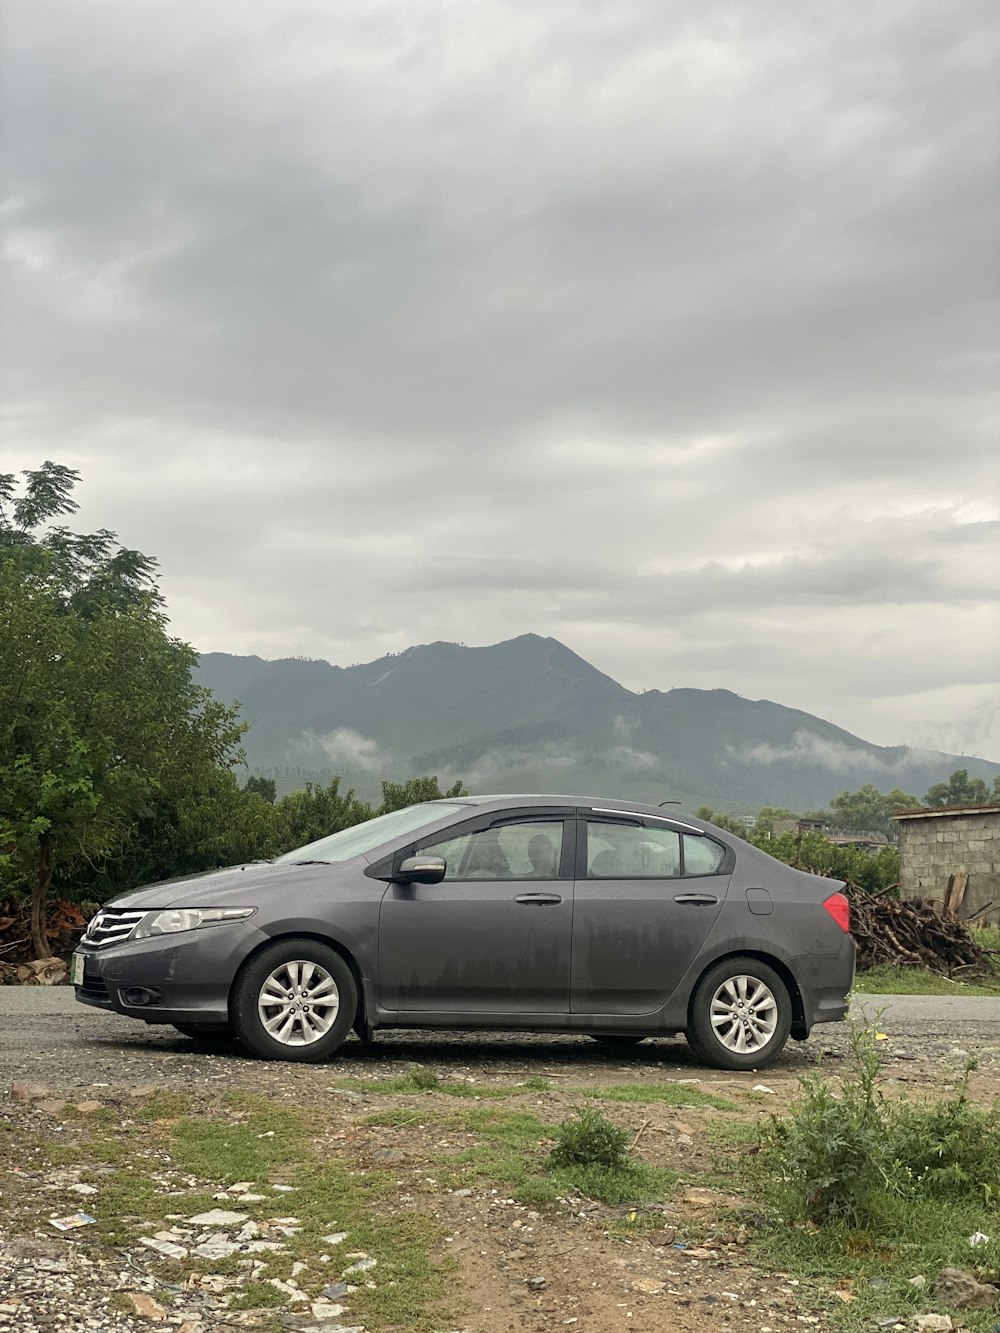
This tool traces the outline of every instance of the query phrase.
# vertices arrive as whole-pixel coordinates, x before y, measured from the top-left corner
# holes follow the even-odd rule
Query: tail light
[[[850,907],[848,899],[843,893],[838,892],[833,894],[823,902],[823,906],[842,930],[846,933],[850,931]]]

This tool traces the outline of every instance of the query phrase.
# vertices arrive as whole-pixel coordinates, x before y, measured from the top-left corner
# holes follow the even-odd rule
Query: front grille
[[[137,925],[147,913],[141,910],[102,909],[90,922],[81,942],[97,947],[123,942],[128,939]]]

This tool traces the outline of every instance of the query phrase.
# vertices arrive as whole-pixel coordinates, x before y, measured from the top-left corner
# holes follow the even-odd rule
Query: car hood
[[[290,883],[304,883],[320,875],[328,884],[340,880],[340,870],[349,863],[285,863],[253,862],[218,870],[161,882],[120,895],[105,905],[115,909],[161,909],[183,907],[256,906],[262,896],[285,891]]]

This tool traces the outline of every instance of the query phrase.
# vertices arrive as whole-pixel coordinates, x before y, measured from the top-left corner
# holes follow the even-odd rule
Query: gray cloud
[[[82,519],[159,556],[175,629],[200,647],[358,661],[435,637],[485,643],[530,629],[558,636],[629,686],[722,685],[815,711],[876,740],[1000,751],[996,663],[998,293],[996,160],[1000,23],[979,1],[888,0],[874,9],[804,5],[562,1],[532,8],[488,0],[463,17],[426,2],[262,5],[11,0],[6,10],[3,106],[4,471],[56,457],[83,470]]]

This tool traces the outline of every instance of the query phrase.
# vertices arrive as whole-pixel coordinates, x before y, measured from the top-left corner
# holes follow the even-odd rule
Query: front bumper
[[[76,951],[84,957],[84,984],[75,986],[75,998],[82,1003],[153,1023],[222,1023],[229,1020],[229,993],[236,974],[246,957],[270,938],[252,924],[252,919],[209,926],[175,934],[99,947],[81,944]]]

